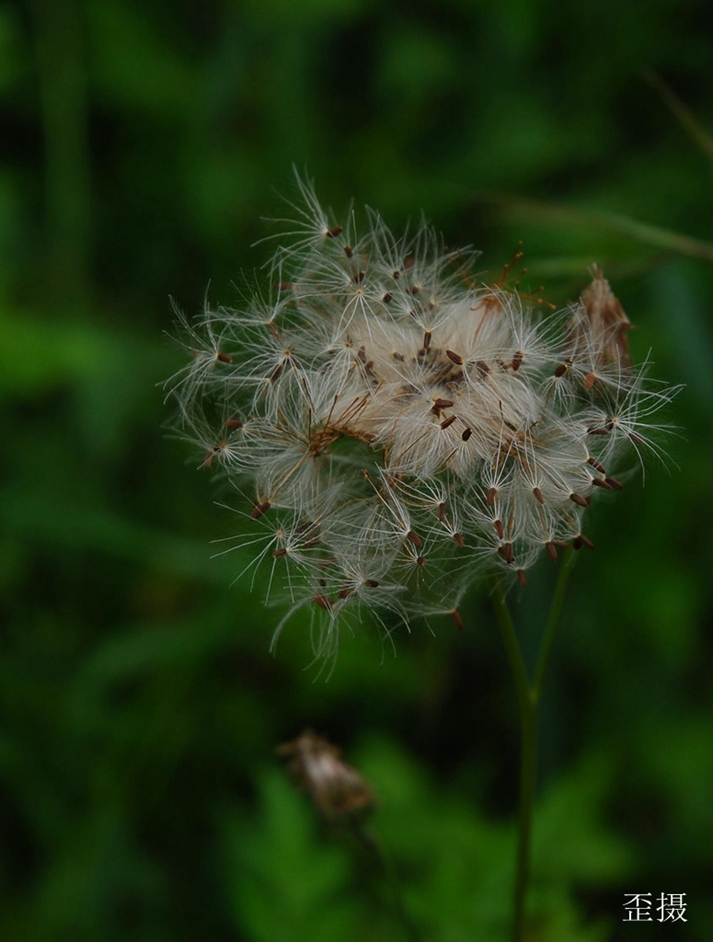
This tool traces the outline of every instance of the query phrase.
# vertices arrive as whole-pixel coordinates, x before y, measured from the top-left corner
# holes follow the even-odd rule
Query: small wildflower
[[[628,453],[660,452],[651,418],[676,392],[646,380],[644,367],[632,367],[626,335],[632,326],[598,267],[579,302],[559,313],[545,313],[503,283],[480,285],[470,273],[474,251],[445,249],[434,231],[422,224],[414,235],[395,238],[378,215],[370,211],[368,229],[359,235],[352,214],[342,227],[320,206],[311,187],[301,182],[303,205],[296,207],[289,245],[279,247],[271,263],[271,294],[246,300],[239,311],[207,308],[194,323],[181,320],[189,362],[166,386],[178,403],[182,434],[196,443],[203,467],[221,471],[242,495],[252,531],[244,540],[271,569],[270,587],[281,587],[291,606],[288,615],[305,606],[322,629],[315,632],[316,654],[335,654],[339,623],[366,613],[389,613],[407,622],[417,615],[450,614],[459,626],[458,604],[472,581],[498,570],[526,586],[526,570],[544,553],[556,561],[558,546],[593,546],[582,533],[582,519],[595,495],[622,490],[615,473]]]
[[[320,814],[332,823],[360,822],[373,808],[376,800],[368,783],[355,769],[340,760],[340,750],[326,739],[307,729],[293,741],[280,745],[277,750],[277,754],[289,760],[287,767],[297,784],[310,794]]]

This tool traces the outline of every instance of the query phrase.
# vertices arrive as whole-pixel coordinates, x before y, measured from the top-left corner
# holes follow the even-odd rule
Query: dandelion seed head
[[[611,474],[647,452],[663,458],[655,415],[677,391],[647,380],[647,366],[632,367],[627,338],[632,326],[598,267],[579,302],[561,312],[547,313],[503,284],[484,285],[473,276],[473,250],[450,251],[427,224],[396,238],[376,213],[367,211],[368,225],[360,235],[352,212],[342,226],[322,208],[310,184],[303,180],[286,241],[270,262],[271,293],[245,296],[238,310],[206,308],[193,323],[179,315],[180,341],[188,353],[187,364],[166,383],[167,397],[176,401],[180,434],[195,444],[204,467],[220,471],[240,494],[251,522],[242,541],[269,570],[270,596],[287,598],[291,612],[310,607],[316,653],[329,656],[337,650],[340,625],[373,614],[409,620],[436,612],[449,613],[459,625],[458,605],[470,584],[498,570],[525,586],[527,569],[544,553],[557,560],[557,547],[593,545],[582,533],[582,520],[593,497],[623,487]],[[259,539],[250,526],[265,529]]]

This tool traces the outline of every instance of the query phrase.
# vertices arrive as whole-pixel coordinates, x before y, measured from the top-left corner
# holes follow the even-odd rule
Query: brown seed
[[[418,556],[416,560],[416,564],[421,567],[425,566],[426,564],[426,558],[423,556]]]
[[[576,536],[572,542],[573,549],[578,551],[582,546],[583,545],[580,536]]]
[[[596,381],[596,375],[590,371],[585,377],[583,381],[583,388],[586,390],[590,390]]]
[[[432,337],[431,331],[426,330],[424,334],[423,347],[424,350],[428,350],[430,346]]]
[[[363,280],[365,276],[366,272],[362,270],[354,274],[353,280],[356,284],[360,284]]]
[[[470,428],[466,428],[463,432],[462,435],[462,439],[464,442],[468,441],[472,434],[472,430]]]
[[[630,432],[628,435],[629,439],[634,443],[640,445],[645,445],[645,439],[638,434],[634,432]]]
[[[596,477],[591,480],[592,485],[608,490],[612,489],[611,485],[603,478],[596,478]]]
[[[382,298],[382,302],[386,304],[387,304],[392,300],[393,296],[391,293],[387,292]]]
[[[216,352],[216,360],[224,363],[231,364],[233,363],[233,358],[231,355],[221,352]]]
[[[483,360],[477,360],[476,365],[480,378],[483,379],[490,373],[490,368],[488,364]]]
[[[439,397],[434,401],[433,410],[434,412],[438,412],[442,409],[452,407],[455,403],[451,400]]]
[[[443,522],[446,518],[446,506],[445,502],[441,502],[438,506],[438,516],[439,522]]]
[[[537,501],[541,504],[545,504],[544,498],[541,491],[538,487],[533,487],[533,494]]]
[[[287,554],[287,549],[283,547],[273,552],[273,554],[272,554],[274,558],[279,558]]]
[[[589,506],[589,500],[576,493],[573,493],[569,495],[571,501],[580,506],[585,508]]]
[[[341,234],[343,230],[343,226],[337,226],[325,232],[326,237],[330,238],[334,238]]]
[[[624,489],[624,485],[616,479],[609,476],[605,478],[606,482],[614,489],[618,491],[622,491]]]
[[[402,362],[406,361],[404,355],[398,352],[393,352],[393,358],[398,361]]]
[[[525,573],[522,569],[518,569],[517,572],[518,581],[523,589],[526,588],[527,582]]]
[[[498,535],[499,539],[503,540],[504,536],[504,527],[502,521],[496,519],[493,523],[494,528]]]
[[[597,460],[590,456],[587,460],[587,463],[591,465],[597,471],[601,474],[606,475],[606,470],[602,464],[597,461]]]
[[[522,363],[524,355],[522,351],[517,351],[513,357],[512,362],[512,369],[515,373],[519,369]]]
[[[557,366],[554,372],[554,376],[558,378],[562,377],[567,370],[567,364],[561,364]]]
[[[225,427],[235,430],[243,428],[243,424],[241,420],[237,419],[228,419],[225,423]]]
[[[439,424],[442,431],[446,429],[456,421],[457,417],[456,415],[452,415]]]
[[[452,609],[450,613],[456,626],[457,630],[463,630],[464,624],[461,615],[456,609]]]
[[[593,542],[584,534],[579,534],[578,538],[584,546],[593,551],[595,547]]]
[[[375,588],[379,587],[380,583],[376,580],[372,579],[367,579],[364,583],[367,587],[371,588]]]
[[[546,541],[545,546],[546,550],[551,559],[556,562],[558,557],[557,550],[555,544],[550,541]]]
[[[292,290],[294,286],[292,282],[286,281],[278,283],[274,286],[275,290],[280,291],[287,291]]]
[[[507,542],[498,547],[498,551],[503,557],[509,565],[514,562],[514,556],[511,542]]]
[[[588,434],[597,435],[608,435],[608,429],[599,427],[593,428],[588,428]]]
[[[423,541],[418,534],[413,531],[414,530],[409,530],[406,535],[409,540],[416,546],[419,548],[423,547]]]
[[[251,519],[254,520],[260,519],[269,509],[271,506],[271,501],[265,501],[261,502],[255,501],[254,504],[253,510],[251,513]]]
[[[497,495],[497,490],[495,487],[491,487],[488,492],[487,497],[487,501],[486,499],[487,506],[492,506]]]
[[[205,453],[204,458],[202,465],[205,468],[211,468],[212,464],[217,451],[217,448],[212,448]]]
[[[330,612],[333,607],[333,601],[327,597],[323,595],[316,595],[313,599],[314,603],[325,610]]]
[[[462,548],[464,545],[464,539],[461,533],[457,532],[453,534],[453,539],[456,543],[459,548]]]
[[[344,246],[344,251],[347,257],[347,258],[351,259],[353,256],[353,252],[351,247],[347,245]]]
[[[458,365],[462,365],[464,362],[464,358],[455,352],[450,350],[446,350],[446,354],[451,361]]]

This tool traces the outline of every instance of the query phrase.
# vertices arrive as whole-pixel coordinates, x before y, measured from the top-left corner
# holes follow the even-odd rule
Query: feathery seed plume
[[[289,245],[279,247],[272,261],[270,295],[249,298],[239,310],[207,308],[193,324],[181,317],[188,364],[166,384],[179,406],[181,434],[197,444],[204,466],[221,469],[242,495],[252,529],[241,543],[271,570],[270,584],[291,602],[288,614],[308,605],[321,629],[315,632],[316,654],[335,653],[340,623],[367,611],[409,620],[416,615],[450,613],[460,628],[459,601],[473,581],[498,569],[526,584],[526,571],[543,552],[556,561],[561,546],[593,547],[581,524],[595,493],[623,489],[614,473],[628,452],[662,454],[652,439],[654,414],[675,392],[645,379],[645,367],[632,368],[625,334],[631,325],[599,269],[579,302],[556,314],[544,314],[506,286],[478,284],[470,273],[475,251],[447,249],[427,225],[400,239],[370,210],[367,230],[358,234],[352,214],[341,227],[322,209],[310,184],[300,181],[302,203],[296,207]]]

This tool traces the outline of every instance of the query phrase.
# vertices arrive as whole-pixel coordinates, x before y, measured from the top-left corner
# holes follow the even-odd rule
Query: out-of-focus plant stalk
[[[491,192],[477,194],[477,202],[496,206],[501,219],[521,222],[523,218],[549,224],[576,229],[587,229],[620,235],[633,241],[668,253],[698,259],[709,262],[713,261],[713,243],[659,226],[644,222],[622,214],[580,208],[543,200],[531,199],[508,194]]]
[[[88,122],[85,28],[81,7],[75,2],[56,4],[34,0],[32,6],[42,120],[46,201],[46,223],[51,263],[51,275],[56,296],[66,304],[88,306],[91,281],[91,257],[92,221],[90,156]]]
[[[351,823],[352,831],[365,850],[374,860],[382,873],[390,891],[390,901],[395,918],[402,927],[409,942],[420,942],[421,936],[417,927],[406,908],[400,879],[392,861],[385,851],[381,843],[375,834],[365,826],[363,821],[355,819]]]

